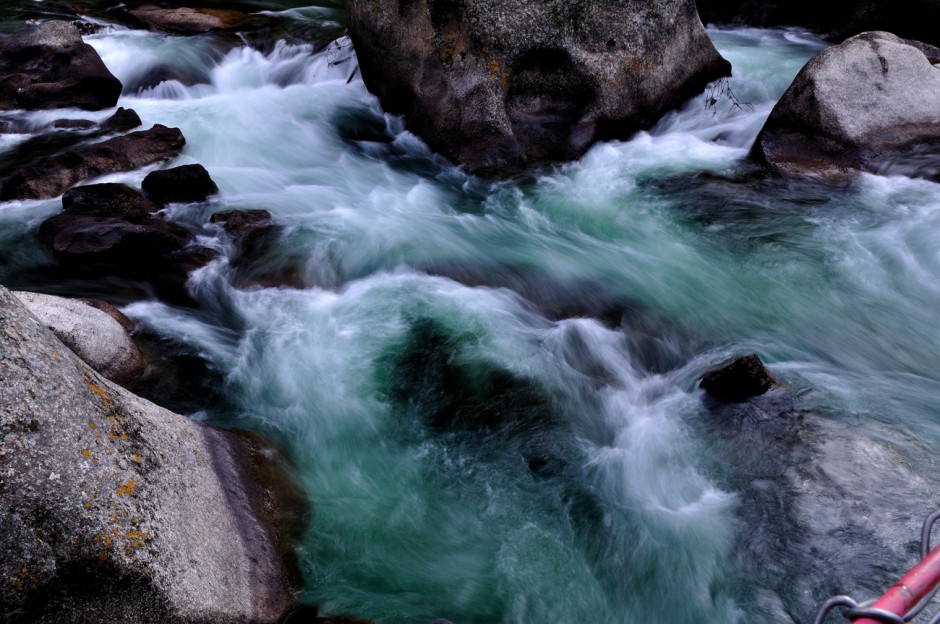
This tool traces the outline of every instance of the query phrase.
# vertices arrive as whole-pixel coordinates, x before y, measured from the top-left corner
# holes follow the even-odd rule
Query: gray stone
[[[117,383],[125,384],[140,377],[146,371],[146,364],[139,349],[122,324],[111,315],[80,300],[70,299],[43,294],[27,292],[15,292],[17,296],[31,313],[53,332],[65,345],[89,365],[106,378]]]
[[[366,86],[375,93],[386,110],[404,114],[410,129],[424,139],[432,148],[471,171],[496,172],[531,164],[577,158],[596,140],[625,137],[656,122],[662,114],[702,90],[708,82],[730,73],[730,65],[716,52],[703,27],[692,0],[560,0],[556,2],[518,2],[514,0],[418,0],[404,4],[396,0],[347,0],[348,27]]]
[[[284,536],[287,519],[275,512],[284,508],[287,479],[256,440],[205,426],[152,404],[105,380],[66,348],[8,291],[0,286],[0,527],[0,613],[10,622],[277,622],[290,606],[294,575]]]
[[[90,110],[98,110],[115,106],[123,86],[107,69],[94,48],[83,42],[78,27],[64,21],[48,21],[17,34],[0,39],[0,109],[42,109],[74,107]]]
[[[780,172],[802,174],[810,173],[830,178],[849,177],[859,170],[886,172],[911,155],[940,154],[940,68],[934,66],[928,56],[936,48],[919,43],[907,41],[885,32],[870,32],[856,36],[839,45],[820,52],[804,67],[775,107],[755,143],[752,153],[757,160]]]

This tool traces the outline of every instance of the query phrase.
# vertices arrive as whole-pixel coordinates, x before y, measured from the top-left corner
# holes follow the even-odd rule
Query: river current
[[[207,394],[168,404],[202,421],[257,431],[282,445],[313,509],[299,552],[305,579],[304,599],[327,613],[346,613],[391,623],[627,623],[807,623],[821,601],[838,592],[873,598],[916,560],[919,520],[936,508],[940,491],[940,252],[940,185],[906,178],[865,175],[847,184],[763,177],[746,160],[747,151],[771,109],[805,61],[827,44],[801,30],[708,29],[735,72],[714,107],[701,95],[630,141],[597,144],[581,160],[502,181],[472,178],[430,152],[396,117],[385,115],[361,82],[346,38],[325,47],[283,42],[257,48],[129,30],[103,20],[104,29],[86,38],[126,88],[119,104],[137,111],[145,123],[181,127],[188,143],[179,164],[202,163],[222,190],[206,205],[171,208],[168,217],[190,225],[223,255],[190,277],[196,308],[172,306],[153,297],[122,308],[145,329],[205,364]],[[38,270],[52,261],[32,238],[39,222],[62,209],[57,200],[0,203],[0,284],[64,294],[107,296],[108,284],[38,281]],[[742,422],[710,412],[696,381],[731,355],[757,352],[782,384],[781,412]],[[217,210],[268,209],[282,229],[277,246],[246,267],[232,264],[232,251],[207,219]],[[244,2],[320,32],[342,26],[341,6]],[[102,119],[110,114],[60,110],[23,114],[35,131],[63,116]],[[25,133],[0,136],[0,157],[30,137]],[[253,277],[290,274],[289,286],[264,287]],[[148,170],[106,177],[138,187]],[[151,84],[156,73],[185,78]]]

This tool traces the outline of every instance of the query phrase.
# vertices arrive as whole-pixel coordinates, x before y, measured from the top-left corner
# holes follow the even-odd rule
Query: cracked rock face
[[[665,112],[702,90],[708,82],[730,73],[730,66],[710,43],[692,0],[560,0],[552,2],[520,2],[511,0],[347,0],[348,28],[359,60],[363,80],[388,111],[405,114],[409,128],[442,154],[473,172],[498,172],[527,165],[578,158],[596,140],[625,137],[652,124]]]
[[[848,176],[859,170],[930,177],[940,181],[928,164],[940,156],[940,57],[940,50],[929,45],[899,38],[887,32],[870,32],[861,34],[815,55],[801,71],[775,107],[755,143],[752,154],[758,160],[783,173],[816,174],[832,178]]]
[[[8,291],[0,286],[0,527],[0,611],[8,622],[277,622],[291,603],[292,572],[273,509],[283,508],[274,479],[257,479],[271,462],[251,438],[204,426],[152,404],[106,381],[70,352]]]

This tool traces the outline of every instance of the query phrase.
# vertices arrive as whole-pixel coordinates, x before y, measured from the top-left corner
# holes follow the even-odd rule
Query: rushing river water
[[[327,47],[290,44],[233,47],[208,37],[173,37],[114,26],[86,38],[126,86],[120,104],[136,110],[146,123],[181,127],[188,143],[180,163],[203,163],[223,191],[207,205],[170,211],[224,254],[189,281],[198,308],[174,307],[157,300],[133,302],[123,310],[149,330],[208,363],[209,395],[187,402],[196,419],[255,430],[283,444],[312,503],[312,520],[300,549],[307,600],[327,613],[347,613],[391,623],[576,623],[806,623],[822,600],[836,592],[871,598],[915,560],[918,522],[937,506],[940,489],[940,253],[940,185],[898,177],[863,176],[851,183],[798,182],[762,176],[747,163],[746,153],[775,102],[804,62],[825,45],[809,34],[788,30],[710,29],[717,47],[734,65],[733,94],[707,109],[701,96],[632,141],[598,144],[581,161],[498,182],[469,177],[434,155],[366,92],[345,39]],[[106,296],[107,283],[42,283],[34,276],[51,261],[31,238],[42,219],[62,209],[60,200],[0,204],[0,283],[61,293]],[[696,383],[702,373],[731,355],[757,351],[786,388],[769,401],[781,408],[741,418],[710,412]],[[229,263],[231,251],[207,221],[216,210],[266,208],[284,229],[276,248],[247,268]],[[342,25],[339,5],[243,2],[320,33]],[[109,114],[51,111],[25,115],[35,129],[63,115],[99,119]],[[290,274],[291,287],[235,287],[263,274]],[[7,153],[29,136],[0,135],[0,151]],[[106,178],[138,186],[146,170]],[[187,80],[152,81],[160,72]]]

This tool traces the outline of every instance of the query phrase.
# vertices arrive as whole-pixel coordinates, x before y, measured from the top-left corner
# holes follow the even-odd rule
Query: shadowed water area
[[[734,65],[731,90],[711,107],[701,95],[630,141],[598,144],[579,161],[500,181],[471,178],[432,153],[365,90],[345,38],[341,3],[227,2],[226,6],[267,15],[277,29],[183,37],[127,28],[107,2],[84,3],[100,30],[85,37],[126,88],[118,105],[137,110],[146,128],[156,123],[182,129],[188,144],[177,164],[202,163],[222,190],[207,203],[167,210],[221,255],[189,278],[195,307],[172,306],[126,278],[90,279],[61,272],[33,237],[42,220],[61,210],[61,199],[0,203],[0,283],[12,288],[109,299],[142,325],[152,344],[180,354],[176,381],[141,390],[155,401],[221,426],[248,428],[283,444],[312,503],[312,519],[299,553],[305,577],[304,600],[327,613],[346,613],[387,622],[524,623],[772,623],[810,621],[820,601],[837,592],[873,598],[916,560],[918,523],[938,505],[940,433],[940,254],[940,185],[920,180],[864,175],[849,183],[769,178],[747,162],[746,153],[778,97],[823,41],[796,30],[708,29],[718,49]],[[712,410],[697,384],[703,373],[732,355],[757,352],[782,385],[754,409]],[[208,219],[215,211],[268,209],[279,226],[275,242],[245,259]],[[102,120],[114,112],[51,111],[5,114],[19,130],[0,136],[0,166],[5,171],[61,117]],[[0,9],[1,28],[11,32],[27,18],[56,16],[54,3],[13,2]],[[149,169],[105,178],[137,187]]]

